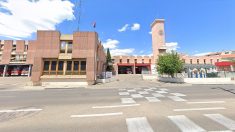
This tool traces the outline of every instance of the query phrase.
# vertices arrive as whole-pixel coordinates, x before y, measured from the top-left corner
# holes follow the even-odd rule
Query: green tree
[[[178,54],[175,52],[171,52],[173,53],[167,53],[159,56],[159,58],[157,62],[157,69],[160,74],[167,74],[171,76],[172,77],[174,77],[174,74],[177,73],[181,72],[183,69],[183,63],[180,58]]]
[[[112,71],[113,69],[113,65],[109,65],[112,64],[112,59],[109,48],[107,49],[106,62],[106,71]]]

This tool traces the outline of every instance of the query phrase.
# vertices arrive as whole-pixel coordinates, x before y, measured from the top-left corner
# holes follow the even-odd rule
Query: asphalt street
[[[235,131],[235,85],[193,85],[182,87],[167,87],[157,86],[153,87],[145,86],[129,88],[122,87],[115,89],[90,89],[86,88],[72,89],[49,89],[38,91],[0,91],[0,132],[178,132],[182,131],[186,132],[197,131]]]

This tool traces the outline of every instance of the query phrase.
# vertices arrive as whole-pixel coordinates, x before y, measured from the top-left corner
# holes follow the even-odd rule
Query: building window
[[[72,49],[73,45],[72,41],[61,41],[60,46],[60,53],[66,53],[64,54],[71,53],[72,53]]]
[[[28,55],[11,55],[11,57],[10,61],[13,62],[26,62],[27,56]]]
[[[210,63],[213,64],[213,59],[210,59]]]
[[[190,64],[192,64],[192,59],[190,59]]]
[[[134,60],[136,65],[137,62],[137,59]]]
[[[12,47],[12,52],[15,52],[16,50],[16,44],[13,44]]]
[[[27,52],[28,50],[28,45],[24,45],[24,51]]]
[[[149,59],[149,63],[151,64],[151,59]]]
[[[217,62],[219,62],[219,59],[217,59]]]
[[[86,61],[84,60],[75,60],[77,59],[65,61],[63,60],[56,60],[52,59],[54,60],[45,60],[44,63],[43,75],[86,75]]]
[[[144,59],[142,59],[142,64],[144,64]]]
[[[0,52],[4,50],[4,44],[0,44]]]
[[[204,64],[206,64],[206,59],[204,59]]]
[[[199,59],[197,59],[197,64],[199,64]]]
[[[122,63],[122,59],[120,59],[119,62]]]
[[[131,60],[127,59],[127,63],[130,63],[130,61]]]
[[[0,63],[2,59],[2,55],[0,53]]]

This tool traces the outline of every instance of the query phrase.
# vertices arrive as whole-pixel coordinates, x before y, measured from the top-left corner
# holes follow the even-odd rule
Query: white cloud
[[[149,34],[152,35],[152,31],[150,31]]]
[[[212,53],[214,52],[204,52],[206,53],[201,53],[195,54],[192,56],[204,56]]]
[[[140,24],[136,23],[134,23],[131,28],[132,31],[140,30]]]
[[[133,53],[135,50],[131,48],[127,49],[114,49],[110,50],[112,56],[116,56],[125,55],[129,55],[133,54]]]
[[[108,39],[107,38],[106,42],[103,43],[103,46],[106,50],[108,48],[113,49],[117,47],[117,46],[120,42],[118,40]]]
[[[73,11],[74,4],[67,0],[13,0],[6,0],[0,2],[0,9],[4,9],[0,11],[0,36],[5,36],[11,38],[26,38],[32,35],[32,33],[36,32],[38,30],[55,30],[56,28],[55,26],[65,20],[72,20],[76,18],[73,14],[74,10]]]
[[[177,51],[177,50],[179,47],[177,42],[169,42],[171,43],[166,43],[167,52],[176,51]]]
[[[126,24],[120,29],[118,29],[118,32],[124,32],[128,29],[129,25],[130,24]]]

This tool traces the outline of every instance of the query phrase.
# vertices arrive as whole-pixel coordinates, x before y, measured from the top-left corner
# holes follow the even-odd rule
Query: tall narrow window
[[[52,61],[51,64],[51,68],[50,75],[56,75],[56,69],[57,61]]]
[[[64,41],[62,41],[60,45],[60,53],[65,53],[66,49],[66,42]]]
[[[190,64],[192,64],[192,59],[190,59]]]
[[[72,42],[68,42],[67,47],[67,53],[72,53],[72,46],[73,48]]]
[[[206,64],[206,59],[204,59],[204,64]]]
[[[151,59],[149,59],[149,63],[151,64]]]
[[[136,65],[137,62],[137,59],[134,60]]]
[[[79,61],[74,61],[73,74],[74,75],[79,75]]]
[[[67,61],[67,66],[66,75],[71,75],[72,73],[72,61]]]
[[[217,62],[219,62],[219,59],[217,59]]]
[[[49,75],[49,71],[50,61],[44,61],[44,67],[43,74],[45,75]]]
[[[213,59],[210,59],[210,63],[213,64]]]
[[[199,59],[197,59],[197,64],[199,64]]]
[[[144,59],[142,59],[142,63],[144,64]]]
[[[127,63],[130,63],[130,61],[131,60],[127,59]]]
[[[122,59],[120,59],[120,63],[122,63]]]
[[[64,61],[59,61],[58,64],[58,70],[57,74],[59,75],[63,75],[64,67]]]
[[[81,73],[79,74],[84,75],[86,74],[86,61],[81,61],[81,72],[80,70]]]

